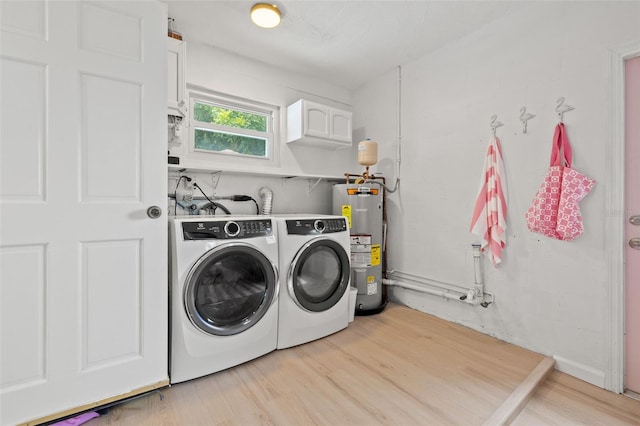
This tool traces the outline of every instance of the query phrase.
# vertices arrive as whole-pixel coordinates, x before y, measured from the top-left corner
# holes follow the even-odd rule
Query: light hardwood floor
[[[322,339],[293,348],[277,351],[237,367],[162,390],[163,399],[156,393],[113,407],[107,414],[90,421],[90,426],[117,425],[366,425],[481,425],[542,360],[543,356],[397,304],[390,304],[384,312],[378,315],[357,318],[347,329]],[[519,425],[566,425],[570,424],[605,425],[640,425],[640,402],[605,391],[558,372],[552,372],[512,424]]]

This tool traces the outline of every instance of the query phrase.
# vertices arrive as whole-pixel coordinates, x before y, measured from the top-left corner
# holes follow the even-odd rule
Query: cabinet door
[[[352,113],[350,112],[332,108],[330,114],[331,123],[330,126],[331,131],[330,138],[335,141],[345,142],[350,144],[352,141]]]
[[[2,344],[0,350],[1,424],[14,424],[51,415],[67,415],[113,397],[128,396],[167,384],[167,233],[166,214],[155,220],[147,216],[147,207],[165,205],[167,189],[166,151],[166,5],[159,2],[130,2],[44,1],[1,1],[0,76],[1,93],[0,126],[2,130],[0,165],[0,291],[0,321]]]
[[[185,116],[187,103],[186,101],[185,78],[186,44],[184,41],[178,40],[167,36],[167,88],[168,110],[169,115]]]
[[[327,106],[307,101],[303,101],[303,115],[304,135],[314,137],[329,139],[330,137],[330,108]]]

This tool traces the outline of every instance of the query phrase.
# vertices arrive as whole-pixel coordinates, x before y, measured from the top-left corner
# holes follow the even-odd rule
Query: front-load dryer
[[[189,216],[170,219],[170,298],[171,302],[170,325],[170,383],[176,383],[204,376],[249,361],[276,349],[278,327],[278,254],[276,224],[271,218],[264,216]]]
[[[281,215],[275,217],[277,221],[279,254],[281,274],[277,349],[283,349],[321,338],[346,328],[349,322],[349,310],[350,250],[350,235],[345,216],[295,216]]]

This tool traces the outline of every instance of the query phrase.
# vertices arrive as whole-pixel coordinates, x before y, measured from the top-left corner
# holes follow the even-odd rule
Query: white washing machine
[[[200,377],[249,361],[276,349],[278,326],[278,253],[276,223],[268,216],[186,216],[170,219],[170,351],[170,383],[176,383]]]
[[[346,328],[349,322],[350,239],[349,231],[345,217],[339,216],[278,215],[273,217],[277,220],[280,266],[281,270],[278,333],[278,349],[291,347],[321,338]]]

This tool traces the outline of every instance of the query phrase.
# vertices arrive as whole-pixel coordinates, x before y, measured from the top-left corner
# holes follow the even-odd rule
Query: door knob
[[[162,214],[162,210],[160,207],[156,206],[152,206],[147,209],[147,214],[150,218],[155,219],[159,218]]]
[[[633,249],[640,250],[640,238],[631,238],[629,241],[629,246]]]
[[[630,216],[629,221],[632,225],[639,226],[640,226],[640,215],[632,215],[634,216]]]

